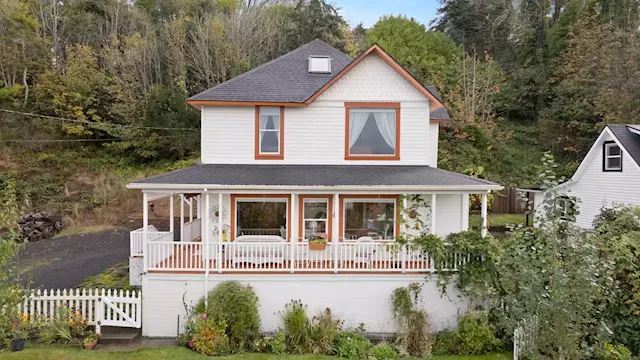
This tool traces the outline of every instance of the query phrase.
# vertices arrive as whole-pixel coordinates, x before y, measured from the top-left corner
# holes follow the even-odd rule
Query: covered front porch
[[[395,241],[398,236],[427,233],[443,236],[468,229],[470,196],[481,200],[482,234],[487,234],[487,196],[490,191],[501,189],[498,184],[426,166],[288,165],[197,165],[185,169],[132,183],[129,187],[143,191],[143,227],[131,232],[131,257],[139,263],[140,273],[203,273],[207,274],[246,273],[322,273],[339,274],[362,273],[429,273],[438,268],[429,254],[410,243],[401,244]],[[169,198],[169,229],[158,229],[149,225],[149,208],[163,198]],[[451,253],[443,267],[454,271],[465,257]],[[178,230],[173,225],[175,215],[180,217]],[[174,231],[180,231],[179,241],[174,241]],[[326,239],[326,243],[317,244],[317,238]]]
[[[423,210],[417,210],[422,218],[422,230],[444,236],[449,232],[460,231],[468,228],[468,210],[469,196],[478,195],[482,202],[483,234],[486,234],[487,191],[477,193],[448,191],[414,194],[393,194],[339,193],[327,194],[293,193],[287,194],[265,193],[234,193],[212,192],[204,189],[200,192],[143,191],[143,227],[131,232],[131,258],[142,258],[144,273],[299,273],[330,273],[334,274],[371,273],[426,273],[435,271],[435,266],[429,254],[410,244],[400,245],[395,240],[396,236],[410,232],[416,225],[408,218],[417,198],[423,199]],[[169,229],[159,230],[149,223],[149,208],[161,198],[169,198]],[[454,270],[464,258],[452,253],[445,267]],[[318,237],[327,237],[327,243],[312,247],[309,240]],[[178,229],[172,228],[176,214],[180,219]],[[176,231],[180,232],[179,240],[174,241]],[[439,209],[446,213],[440,216]]]

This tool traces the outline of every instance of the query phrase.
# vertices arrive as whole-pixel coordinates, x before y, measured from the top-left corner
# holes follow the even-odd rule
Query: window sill
[[[284,160],[284,155],[280,154],[256,154],[255,156],[255,160]]]
[[[603,172],[622,172],[622,168],[618,169],[603,169]]]
[[[363,155],[365,156],[357,155],[345,155],[345,160],[355,160],[374,161],[378,160],[383,161],[399,161],[401,156],[397,155]]]

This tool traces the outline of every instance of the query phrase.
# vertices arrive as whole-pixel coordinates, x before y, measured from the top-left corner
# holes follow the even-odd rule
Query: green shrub
[[[278,355],[284,355],[286,352],[286,337],[284,332],[280,331],[278,331],[270,342],[270,347],[271,353]]]
[[[196,319],[193,325],[193,334],[188,344],[193,350],[201,354],[210,356],[219,355],[224,355],[230,353],[229,340],[225,332],[227,326],[225,322],[217,323],[212,319],[206,316],[206,314],[202,314],[200,318]]]
[[[413,283],[408,285],[410,286],[395,289],[392,294],[390,299],[393,315],[397,323],[400,334],[397,341],[400,350],[403,355],[409,355],[419,357],[429,357],[432,351],[434,340],[433,336],[429,331],[429,319],[428,314],[419,309],[418,303],[420,298],[421,287],[418,283]]]
[[[385,342],[381,342],[373,347],[371,351],[371,357],[377,360],[395,360],[398,358],[398,354],[396,350],[389,344]]]
[[[208,295],[208,305],[205,307],[203,299],[195,306],[195,314],[205,314],[216,324],[223,323],[227,324],[225,332],[228,337],[230,346],[233,351],[247,349],[252,342],[259,337],[260,331],[260,320],[258,310],[258,298],[251,287],[242,285],[239,282],[231,281],[219,283]]]
[[[632,356],[631,351],[623,345],[613,345],[607,342],[605,342],[597,347],[596,352],[596,360],[631,360]]]
[[[495,336],[495,330],[488,320],[487,314],[483,312],[471,312],[459,318],[457,331],[444,331],[437,335],[433,352],[436,355],[477,355],[496,352],[504,349],[504,345],[501,340]]]
[[[342,358],[353,360],[359,360],[366,359],[370,351],[372,346],[371,342],[362,335],[360,331],[347,331],[338,333],[335,339],[335,354]]]
[[[332,352],[334,340],[341,327],[341,321],[333,317],[330,309],[326,309],[309,321],[305,307],[300,300],[293,300],[286,305],[284,311],[280,314],[283,324],[289,351],[293,353],[297,353],[328,354]]]
[[[460,347],[460,343],[459,335],[456,331],[446,330],[437,334],[432,352],[434,356],[449,355],[459,354],[461,352]]]

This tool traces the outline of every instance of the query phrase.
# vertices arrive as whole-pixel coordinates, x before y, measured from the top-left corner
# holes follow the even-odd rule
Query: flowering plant
[[[207,317],[207,315],[203,313],[202,315],[195,319],[192,329],[192,335],[187,345],[195,351],[201,354],[210,356],[217,355],[223,355],[229,353],[229,341],[225,331],[227,326],[225,322],[215,323],[212,319]]]
[[[327,239],[328,237],[326,233],[319,233],[315,235],[314,236],[309,242],[311,244],[327,244]]]

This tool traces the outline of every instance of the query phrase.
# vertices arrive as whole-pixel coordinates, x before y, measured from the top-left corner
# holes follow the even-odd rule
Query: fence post
[[[99,294],[98,292],[98,295],[96,303],[96,315],[95,319],[96,323],[95,328],[96,334],[101,334],[101,326],[102,322],[104,319],[104,308],[103,297],[105,296],[105,292],[103,288]]]

